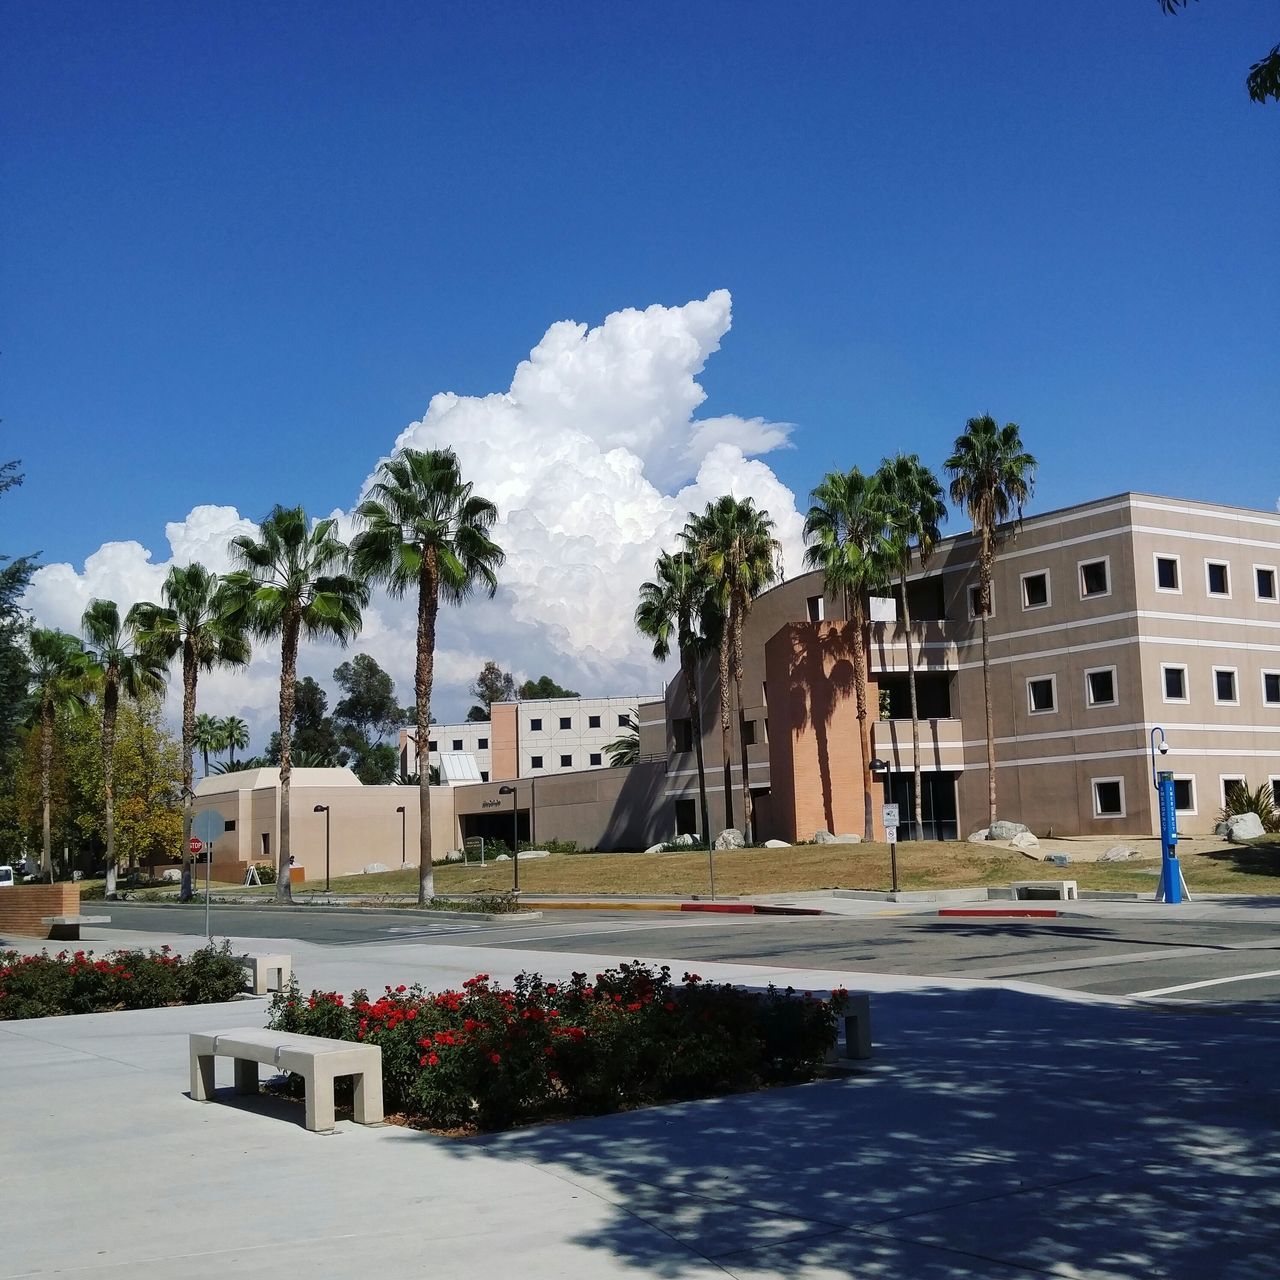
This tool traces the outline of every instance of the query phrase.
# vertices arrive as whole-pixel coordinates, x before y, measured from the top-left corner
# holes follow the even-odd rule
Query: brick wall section
[[[73,883],[50,885],[17,885],[0,889],[0,934],[10,934],[27,937],[45,938],[49,937],[49,926],[41,923],[43,917],[59,915],[74,915],[80,913],[80,890],[78,885]]]

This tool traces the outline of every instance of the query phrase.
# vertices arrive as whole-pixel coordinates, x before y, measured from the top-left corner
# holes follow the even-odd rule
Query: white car
[[[0,888],[12,886],[15,882],[14,870],[11,866],[5,865],[0,865]]]

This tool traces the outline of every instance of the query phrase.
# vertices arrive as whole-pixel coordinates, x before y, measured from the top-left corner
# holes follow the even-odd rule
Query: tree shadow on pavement
[[[1073,1276],[1247,1280],[1280,1272],[1280,1157],[1272,1151],[1278,1119],[1272,1068],[1280,1015],[1269,1006],[1236,1016],[1081,1003],[994,988],[932,991],[873,996],[876,1055],[863,1069],[843,1079],[493,1135],[449,1146],[456,1158],[517,1159],[581,1185],[612,1207],[604,1223],[577,1240],[649,1275],[675,1278],[718,1268],[728,1275],[844,1275],[911,1278]]]

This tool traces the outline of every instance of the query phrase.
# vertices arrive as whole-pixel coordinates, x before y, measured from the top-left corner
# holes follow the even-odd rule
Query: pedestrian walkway
[[[838,983],[873,991],[875,1058],[845,1079],[465,1140],[341,1123],[333,1138],[305,1133],[297,1107],[268,1099],[195,1104],[187,1099],[186,1033],[266,1020],[263,1002],[0,1023],[0,1167],[8,1172],[0,1278],[69,1271],[93,1280],[306,1276],[311,1280],[487,1277],[517,1258],[522,1276],[590,1280],[873,1276],[880,1280],[1027,1280],[1045,1276],[1254,1280],[1277,1273],[1280,1239],[1280,1159],[1272,1150],[1277,1119],[1272,1066],[1280,1020],[1270,1008],[1236,1015],[1139,1007],[1129,1001],[1008,984],[718,964],[698,966],[703,977],[824,988]],[[503,980],[528,967],[559,978],[615,963],[607,957],[405,943],[349,948],[262,940],[261,949],[291,950],[303,988],[350,989],[416,981],[438,990],[484,970]],[[198,946],[199,939],[119,934],[114,943]]]

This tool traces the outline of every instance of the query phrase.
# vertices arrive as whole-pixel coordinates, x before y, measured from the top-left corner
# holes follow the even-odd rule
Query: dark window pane
[[[1111,670],[1091,672],[1088,677],[1089,687],[1089,699],[1091,704],[1107,704],[1115,701],[1114,674]]]
[[[1185,812],[1194,810],[1193,779],[1174,779],[1175,810]]]
[[[598,766],[602,764],[602,757],[601,753],[590,753],[590,764],[593,766]]]
[[[1095,790],[1096,808],[1099,816],[1119,816],[1122,812],[1121,784],[1117,781],[1103,781],[1094,784]]]
[[[1024,603],[1027,608],[1033,608],[1045,606],[1049,603],[1048,590],[1048,579],[1047,574],[1041,573],[1029,576],[1023,579],[1024,595]]]
[[[1103,559],[1081,565],[1081,579],[1082,593],[1085,597],[1105,594],[1109,591],[1107,565]]]
[[[559,728],[562,730],[567,730],[571,728],[571,717],[559,717]]]
[[[1171,667],[1165,669],[1164,675],[1165,687],[1165,697],[1172,699],[1186,699],[1186,673],[1184,668]]]
[[[1215,686],[1217,699],[1221,702],[1235,702],[1236,696],[1235,671],[1225,670],[1215,671]]]
[[[598,715],[591,715],[589,718],[589,728],[601,728],[601,717]]]
[[[1276,599],[1276,572],[1271,569],[1260,568],[1256,570],[1257,589],[1256,594],[1261,599],[1272,600]]]
[[[564,768],[572,767],[573,761],[572,755],[568,754],[562,754],[560,757],[560,766]]]
[[[531,756],[531,768],[540,769],[543,767],[543,757],[540,755]]]
[[[1174,590],[1179,588],[1178,565],[1177,559],[1162,557],[1157,559],[1157,578],[1158,586],[1163,589]]]
[[[1268,672],[1264,674],[1264,699],[1267,704],[1280,704],[1280,673]]]
[[[1208,589],[1210,594],[1225,595],[1229,593],[1228,580],[1228,570],[1226,564],[1210,563],[1208,567]]]
[[[541,718],[532,718],[530,721],[530,731],[541,731],[542,727],[542,722]]]

